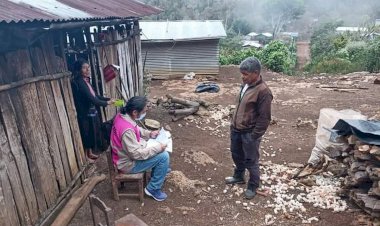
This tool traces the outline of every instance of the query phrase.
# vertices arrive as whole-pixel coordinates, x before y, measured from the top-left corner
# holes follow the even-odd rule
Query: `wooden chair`
[[[142,201],[143,203],[144,195],[144,188],[145,172],[143,173],[131,174],[119,174],[118,171],[114,166],[112,159],[112,155],[110,150],[108,150],[107,153],[107,160],[109,168],[111,182],[113,194],[113,196],[115,200],[119,200],[120,195],[121,196],[128,197],[138,197],[141,203]],[[118,186],[123,182],[136,182],[138,186],[138,192],[136,193],[119,193]]]
[[[114,226],[114,218],[113,214],[112,209],[111,209],[105,205],[105,203],[97,197],[95,195],[91,194],[89,197],[90,206],[91,210],[92,217],[94,226],[104,226],[97,218],[97,214],[95,214],[95,210],[96,211],[95,207],[104,213],[105,218],[107,226]]]

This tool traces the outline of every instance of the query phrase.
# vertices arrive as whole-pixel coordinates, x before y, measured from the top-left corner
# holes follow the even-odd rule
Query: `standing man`
[[[259,150],[261,138],[266,131],[270,123],[271,117],[271,104],[273,97],[271,92],[267,85],[263,80],[260,74],[261,70],[261,65],[259,60],[254,57],[249,57],[240,64],[240,71],[242,75],[243,86],[238,97],[237,106],[232,118],[231,125],[231,148],[232,158],[236,167],[233,176],[225,178],[226,184],[240,184],[245,183],[244,176],[246,168],[249,173],[249,179],[247,188],[245,192],[245,198],[250,199],[254,198],[257,189],[260,183],[259,160],[260,155]]]

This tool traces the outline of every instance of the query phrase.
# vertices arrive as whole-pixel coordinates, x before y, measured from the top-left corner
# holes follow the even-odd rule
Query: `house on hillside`
[[[251,32],[244,37],[244,40],[243,47],[252,46],[250,47],[260,48],[264,46],[274,39],[272,34],[267,32],[261,33],[259,33]],[[260,44],[257,44],[258,43]]]
[[[336,30],[337,33],[345,33],[349,32],[350,33],[363,32],[367,31],[367,29],[362,27],[337,27]]]
[[[141,21],[140,24],[142,31],[141,39],[142,41],[142,55],[145,69],[155,76],[182,77],[189,72],[193,72],[197,74],[214,75],[219,73],[219,40],[227,35],[221,21]]]
[[[2,0],[0,10],[0,163],[0,225],[50,225],[75,190],[79,187],[86,177],[84,173],[88,165],[85,157],[79,132],[70,80],[71,76],[70,67],[79,57],[89,59],[92,71],[92,84],[95,91],[113,98],[120,98],[119,89],[126,98],[143,93],[142,86],[143,77],[139,19],[162,11],[134,0],[108,0],[106,5],[103,1],[50,0],[46,1],[24,0]],[[120,70],[117,77],[106,83],[102,70],[109,64],[120,65]],[[112,118],[118,109],[110,107],[105,111],[101,111],[103,121]],[[96,29],[90,30],[94,25]]]

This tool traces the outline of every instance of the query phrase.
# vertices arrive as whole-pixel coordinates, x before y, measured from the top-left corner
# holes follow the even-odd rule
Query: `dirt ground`
[[[116,202],[112,198],[111,186],[109,180],[99,184],[94,192],[99,197],[110,207],[114,210],[115,220],[129,213],[133,213],[150,225],[265,225],[265,216],[269,213],[277,217],[272,225],[302,225],[301,219],[295,215],[274,214],[272,209],[266,205],[273,197],[256,196],[250,203],[250,210],[244,209],[240,202],[246,202],[243,197],[229,195],[231,189],[224,184],[224,178],[231,175],[233,167],[229,149],[229,125],[219,127],[218,132],[211,135],[212,131],[201,129],[207,125],[186,121],[172,122],[170,117],[164,109],[157,107],[149,112],[147,117],[158,120],[163,124],[171,126],[174,145],[174,150],[171,156],[171,167],[173,171],[165,184],[164,189],[168,194],[168,199],[163,202],[156,202],[146,196],[143,205],[136,199],[122,199]],[[266,142],[262,142],[262,150],[269,154],[262,155],[261,161],[271,161],[278,164],[295,163],[306,163],[315,142],[315,129],[309,125],[301,127],[296,126],[298,118],[315,121],[318,117],[320,108],[349,109],[357,110],[370,117],[380,113],[379,97],[380,93],[380,86],[372,84],[377,75],[365,73],[359,73],[343,76],[328,76],[290,77],[273,73],[264,72],[263,77],[271,89],[274,95],[273,108],[273,117],[277,123],[270,126],[265,136]],[[240,80],[239,70],[235,67],[222,67],[216,82],[220,85],[221,89],[219,93],[194,94],[195,85],[200,81],[193,80],[153,81],[151,89],[150,98],[159,98],[169,93],[178,96],[188,98],[199,98],[225,107],[234,104],[235,98],[239,90]],[[349,203],[349,209],[343,212],[335,213],[331,210],[327,210],[316,208],[311,205],[306,205],[307,209],[303,214],[306,218],[315,216],[318,220],[308,225],[343,225],[358,225],[358,219],[364,214],[353,205]],[[88,201],[77,214],[71,225],[92,225],[91,216]],[[353,87],[363,87],[369,89],[350,90],[343,92],[316,88],[321,85]],[[101,160],[96,163],[97,172],[109,175],[104,155]],[[270,156],[275,152],[276,156]],[[239,187],[244,188],[244,184]]]

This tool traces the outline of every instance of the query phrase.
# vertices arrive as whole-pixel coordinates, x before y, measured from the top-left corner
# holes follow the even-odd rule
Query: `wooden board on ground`
[[[64,226],[68,225],[78,210],[83,204],[86,200],[88,196],[96,185],[100,182],[106,179],[106,176],[103,174],[98,176],[94,176],[90,178],[76,191],[74,193],[71,198],[57,217],[52,224],[54,226]]]

